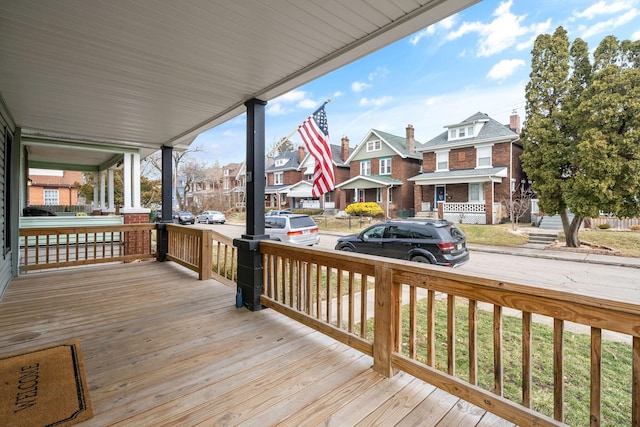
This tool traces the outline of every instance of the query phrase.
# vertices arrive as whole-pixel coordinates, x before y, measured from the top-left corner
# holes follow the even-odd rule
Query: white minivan
[[[310,216],[302,214],[290,214],[288,215],[269,215],[265,216],[265,234],[269,235],[271,239],[303,246],[311,246],[319,243],[320,238],[318,226]]]

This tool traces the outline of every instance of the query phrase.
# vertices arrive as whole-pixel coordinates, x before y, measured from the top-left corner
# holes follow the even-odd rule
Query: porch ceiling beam
[[[35,161],[28,161],[28,167],[31,168],[41,169],[56,170],[76,171],[87,172],[97,172],[101,170],[99,166],[91,165],[72,164],[66,163],[51,162]]]
[[[79,150],[120,153],[139,153],[139,149],[137,148],[120,145],[109,145],[97,143],[73,141],[71,140],[42,138],[25,136],[23,139],[23,144],[29,146],[39,146],[63,148]]]

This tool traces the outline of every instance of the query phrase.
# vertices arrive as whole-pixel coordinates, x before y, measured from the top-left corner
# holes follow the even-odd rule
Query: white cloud
[[[493,66],[487,75],[487,78],[494,80],[502,80],[510,76],[519,68],[525,66],[525,61],[520,59],[513,59],[509,60],[502,60]]]
[[[272,102],[267,105],[266,114],[268,115],[275,116],[284,115],[293,110],[287,109],[283,104],[282,102]]]
[[[344,95],[344,92],[343,92],[339,90],[335,92],[334,92],[332,96],[334,98],[336,98],[340,97]]]
[[[451,41],[458,39],[468,34],[476,33],[479,35],[478,46],[476,54],[479,57],[488,57],[503,51],[515,45],[517,49],[522,50],[532,45],[533,41],[537,35],[547,30],[551,25],[551,20],[526,26],[522,24],[527,15],[516,15],[510,11],[513,4],[513,0],[508,0],[500,3],[493,13],[494,19],[488,23],[484,23],[480,21],[470,22],[463,22],[459,28],[447,34],[446,40]],[[528,38],[522,42],[517,41],[524,36]]]
[[[582,38],[587,38],[594,35],[606,32],[609,32],[618,27],[626,24],[636,18],[640,13],[637,9],[632,9],[624,14],[614,18],[596,23],[587,27],[582,34]]]
[[[372,81],[378,78],[384,78],[389,74],[389,70],[388,69],[383,67],[379,67],[374,71],[370,73],[369,72],[368,79],[370,81]]]
[[[601,0],[596,3],[588,7],[581,12],[574,12],[574,16],[581,18],[592,19],[600,15],[617,13],[622,11],[627,10],[632,8],[632,2],[628,1],[620,1],[622,0],[612,1]]]
[[[366,106],[364,107],[370,106],[379,107],[388,103],[392,100],[392,96],[383,96],[383,97],[372,99],[363,98],[359,101],[359,105],[362,106]]]
[[[351,84],[351,87],[352,91],[356,92],[360,92],[366,89],[371,87],[372,85],[365,82],[356,81]]]
[[[458,15],[456,14],[444,19],[436,23],[431,25],[415,34],[410,38],[409,42],[413,45],[417,45],[422,38],[433,36],[442,30],[447,31],[451,29],[454,26],[458,19]]]
[[[287,103],[298,102],[302,100],[307,97],[307,93],[305,91],[297,90],[294,90],[281,95],[270,102],[282,102]]]
[[[635,32],[631,35],[631,40],[640,40],[640,30],[639,30]]]
[[[301,100],[297,105],[297,107],[304,109],[312,109],[316,108],[319,104],[317,101],[306,98],[306,99]]]

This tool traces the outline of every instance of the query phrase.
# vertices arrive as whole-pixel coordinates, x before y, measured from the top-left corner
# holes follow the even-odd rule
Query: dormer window
[[[277,159],[275,162],[275,166],[278,167],[284,166],[288,161],[288,159]]]
[[[467,126],[463,126],[449,129],[449,140],[455,140],[474,137],[475,135],[475,129],[474,125],[469,125]]]
[[[381,141],[379,140],[375,140],[373,141],[369,141],[367,142],[366,151],[368,152],[377,151],[381,150]]]

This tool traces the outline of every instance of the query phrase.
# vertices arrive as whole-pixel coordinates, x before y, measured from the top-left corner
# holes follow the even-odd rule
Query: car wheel
[[[206,220],[206,224],[211,224],[212,223],[208,217]]]
[[[351,247],[347,246],[344,246],[339,249],[342,251],[349,252],[353,252],[353,249]]]
[[[411,261],[422,263],[429,263],[430,265],[430,261],[427,257],[423,256],[416,256],[412,258],[411,257]]]

